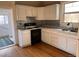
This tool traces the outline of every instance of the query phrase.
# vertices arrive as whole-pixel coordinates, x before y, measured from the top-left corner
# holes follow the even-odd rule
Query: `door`
[[[14,24],[15,26],[13,18],[13,10],[11,9],[0,9],[0,32],[1,36],[0,37],[3,37],[8,36],[9,39],[15,43],[16,43],[15,40],[16,40],[15,35],[15,29]],[[6,45],[7,45],[7,44],[6,43]]]

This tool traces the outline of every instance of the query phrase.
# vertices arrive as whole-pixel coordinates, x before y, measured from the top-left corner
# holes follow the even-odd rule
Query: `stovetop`
[[[35,26],[30,26],[26,27],[22,27],[17,29],[23,30],[32,29],[39,28],[41,27]]]

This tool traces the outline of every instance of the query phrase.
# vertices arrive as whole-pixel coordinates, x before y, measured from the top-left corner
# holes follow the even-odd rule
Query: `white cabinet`
[[[57,47],[58,45],[58,38],[56,33],[52,31],[50,33],[52,34],[50,34],[52,37],[51,45]]]
[[[76,51],[76,56],[79,57],[79,39],[77,40],[77,51]],[[79,37],[78,37],[79,38]]]
[[[23,31],[19,30],[18,30],[19,42],[19,46],[21,47],[25,47],[31,45],[31,37],[30,30],[21,30]]]
[[[32,16],[33,14],[32,9],[34,9],[30,6],[26,6],[26,16]]]
[[[37,17],[37,7],[26,6],[26,16],[35,17]]]
[[[37,19],[38,20],[59,20],[59,4],[53,4],[55,5],[51,5],[43,7],[38,7],[38,12],[37,13],[38,15],[36,16],[38,16]]]
[[[77,40],[70,37],[68,38],[67,39],[67,47],[66,51],[74,55],[76,55],[77,45]]]
[[[44,10],[45,12],[44,7],[37,7],[37,20],[45,20],[45,16],[44,18],[45,15],[44,12]]]
[[[57,39],[56,34],[54,37],[54,33],[53,35],[52,31],[46,29],[42,29],[42,41],[46,43],[56,47],[57,45]]]
[[[45,19],[48,20],[59,20],[59,4],[53,4],[55,5],[50,5],[45,7],[44,14]]]
[[[36,17],[37,19],[37,7],[32,7],[32,16]]]
[[[48,29],[42,29],[42,41],[46,43],[56,47],[60,49],[65,50],[66,48],[66,40],[63,35],[62,37],[62,34],[60,34],[52,30]]]
[[[60,33],[61,34],[57,35],[57,40],[56,44],[57,42],[57,47],[60,49],[65,51],[66,49],[66,42],[67,44],[66,39],[64,35]]]
[[[26,17],[29,16],[33,16],[37,18],[37,20],[59,20],[59,4],[53,4],[55,5],[51,5],[44,7],[36,7],[28,6],[20,5],[16,5],[16,12],[17,20],[26,20]]]
[[[48,37],[48,32],[44,31],[42,31],[42,41],[46,43],[48,43],[49,38]]]
[[[16,13],[17,19],[18,20],[26,20],[26,6],[20,5],[16,5],[16,11],[17,15]]]
[[[28,16],[32,17],[31,16],[37,17],[37,7],[26,6],[22,5],[16,5],[16,12],[17,20],[26,20],[26,17]]]
[[[46,29],[42,29],[42,41],[48,44],[60,49],[67,52],[72,54],[75,55],[76,55],[77,47],[77,37],[73,35],[69,35],[68,33],[65,33],[61,31],[58,31],[54,29],[50,29],[44,28]]]

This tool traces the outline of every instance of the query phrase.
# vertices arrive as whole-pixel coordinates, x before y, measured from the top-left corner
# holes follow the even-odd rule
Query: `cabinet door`
[[[46,6],[44,12],[45,12],[44,14],[45,16],[44,15],[45,19],[45,20],[49,20],[49,6]]]
[[[52,36],[51,41],[52,39],[51,43],[53,47],[54,45],[57,49],[58,48],[62,50],[65,50],[66,48],[66,38],[65,40],[64,35],[53,30],[51,32],[51,38]]]
[[[59,5],[55,4],[54,5],[50,5],[45,7],[45,19],[48,20],[59,20]]]
[[[42,31],[42,41],[50,45],[52,45],[53,41],[52,34],[49,30],[46,30]]]
[[[56,5],[51,5],[47,8],[49,8],[49,20],[56,20]]]
[[[23,38],[24,40],[23,41],[25,45],[30,45],[31,43],[31,38],[30,31],[28,30],[24,31],[23,32]]]
[[[77,41],[77,47],[76,56],[79,57],[79,38]]]
[[[37,17],[37,7],[32,7],[32,12],[34,17]]]
[[[26,20],[26,10],[25,9],[26,7],[22,5],[18,5],[16,6],[17,10],[18,15],[17,13],[18,17],[18,20]]]
[[[38,7],[37,12],[38,10],[37,15],[38,13],[37,20],[45,20],[44,14],[45,16],[44,11],[44,7]]]
[[[31,40],[30,31],[26,30],[24,31],[19,31],[19,35],[18,33],[19,37],[19,46],[21,47],[25,47],[29,45],[31,45]]]
[[[57,41],[57,47],[62,50],[66,51],[66,45],[67,41],[66,43],[66,37],[65,39],[66,35],[64,37],[64,35],[60,33],[57,37],[58,37],[58,41],[57,39],[58,43]]]
[[[48,43],[49,38],[48,37],[48,32],[44,31],[42,31],[42,41],[46,43]]]
[[[52,39],[51,43],[52,41],[52,46],[53,46],[57,47],[58,45],[58,36],[56,32],[55,34],[52,30],[51,36],[52,34]]]
[[[77,44],[77,40],[72,38],[67,38],[67,50],[66,51],[74,55],[76,55]]]
[[[47,32],[47,39],[48,39],[47,43],[50,45],[52,45],[52,34],[51,36],[52,33],[51,32]]]
[[[34,7],[29,6],[26,6],[26,16],[33,16],[33,10],[32,12],[33,8]]]

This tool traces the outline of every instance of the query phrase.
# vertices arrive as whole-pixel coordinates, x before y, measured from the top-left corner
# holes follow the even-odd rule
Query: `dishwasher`
[[[33,29],[35,30],[31,30],[31,44],[33,45],[37,43],[41,42],[41,29]]]

